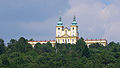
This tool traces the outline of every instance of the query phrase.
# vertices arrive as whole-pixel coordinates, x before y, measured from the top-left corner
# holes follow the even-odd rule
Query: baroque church
[[[28,41],[28,43],[32,45],[34,47],[36,43],[47,44],[45,43],[50,42],[54,48],[56,42],[61,44],[64,43],[76,44],[76,43],[79,38],[78,25],[77,27],[76,17],[74,16],[73,20],[70,26],[70,29],[67,28],[69,27],[64,27],[63,24],[61,17],[60,16],[58,23],[57,21],[56,30],[56,40],[50,40],[46,41],[48,40],[38,41]],[[86,43],[89,48],[90,43],[91,44],[96,43],[102,44],[104,46],[108,45],[107,44],[107,40],[103,39],[88,39],[83,41],[87,42]]]
[[[57,43],[62,43],[60,44],[65,43],[75,44],[79,38],[78,28],[75,16],[74,19],[70,27],[70,28],[69,30],[66,26],[65,29],[61,20],[61,16],[59,19],[59,22],[57,23],[56,30],[56,39]]]

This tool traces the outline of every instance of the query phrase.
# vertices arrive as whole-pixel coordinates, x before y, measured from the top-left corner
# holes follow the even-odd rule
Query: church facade
[[[67,43],[65,44],[69,43],[72,44],[76,44],[76,43],[79,38],[78,25],[77,27],[76,17],[74,17],[72,22],[70,26],[70,30],[68,27],[64,27],[63,24],[61,17],[60,16],[58,23],[57,21],[56,30],[56,40],[51,40],[45,41],[47,40],[41,41],[28,41],[28,43],[32,45],[34,48],[34,46],[36,43],[47,44],[45,43],[50,42],[54,48],[56,42],[62,44],[63,43]],[[107,40],[103,39],[89,39],[85,40],[85,41],[88,47],[90,44],[97,43],[102,44],[104,46],[108,45],[107,44]]]
[[[60,44],[65,43],[75,44],[79,38],[78,28],[77,23],[75,19],[75,16],[74,19],[70,27],[70,29],[67,28],[69,27],[65,27],[65,29],[61,20],[61,18],[59,18],[59,22],[57,23],[56,30],[56,39],[57,43],[62,43]]]

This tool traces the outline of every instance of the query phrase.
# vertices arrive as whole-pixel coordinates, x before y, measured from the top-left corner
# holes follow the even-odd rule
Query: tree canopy
[[[13,39],[11,39],[7,46],[4,44],[4,40],[2,39],[0,39],[0,68],[119,68],[120,64],[120,45],[119,43],[111,42],[105,47],[97,43],[95,44],[91,44],[89,48],[87,47],[86,43],[85,43],[83,38],[80,38],[77,42],[76,44],[62,44],[56,43],[55,47],[52,47],[51,43],[49,41],[47,44],[43,44],[37,43],[33,49],[32,45],[28,44],[28,40],[23,37],[22,37],[17,40]],[[33,40],[32,38],[31,41]]]

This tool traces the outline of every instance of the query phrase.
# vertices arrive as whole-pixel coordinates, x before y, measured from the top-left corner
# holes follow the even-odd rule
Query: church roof
[[[57,21],[57,26],[63,26],[62,18],[60,16],[58,23]]]
[[[30,42],[56,42],[56,40],[42,40],[40,41],[27,41]]]
[[[76,25],[77,24],[75,15],[73,19],[72,25]]]
[[[87,41],[106,41],[106,39],[86,39],[88,40],[84,40]]]

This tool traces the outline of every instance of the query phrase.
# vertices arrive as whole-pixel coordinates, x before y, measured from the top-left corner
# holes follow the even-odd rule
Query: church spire
[[[77,25],[76,19],[75,15],[73,19],[72,25]]]
[[[61,15],[59,18],[59,22],[63,21],[62,20]]]
[[[76,17],[74,15],[73,21],[76,21]]]

